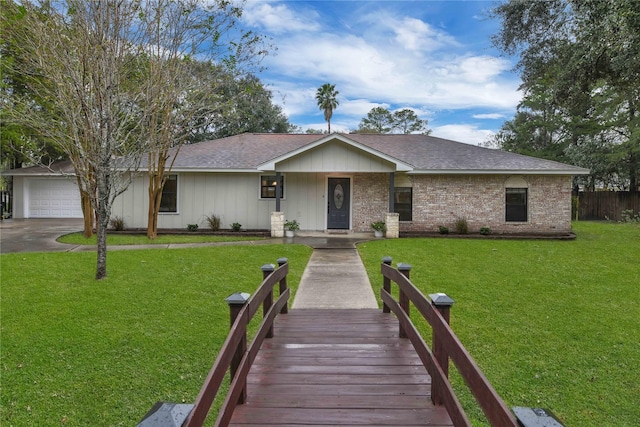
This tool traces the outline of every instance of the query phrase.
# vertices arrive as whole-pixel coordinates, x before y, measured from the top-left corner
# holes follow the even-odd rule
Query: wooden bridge
[[[293,310],[276,320],[274,338],[265,341],[250,371],[247,382],[247,400],[245,404],[237,406],[230,421],[230,425],[396,425],[424,425],[451,426],[452,422],[445,408],[431,403],[431,382],[430,377],[409,341],[398,337],[398,321],[393,317],[374,309],[316,310]]]
[[[288,263],[286,259],[278,259],[279,267],[263,266],[264,280],[254,295],[235,294],[227,299],[231,309],[231,330],[194,404],[184,405],[158,402],[137,426],[202,426],[208,418],[210,409],[226,373],[230,371],[231,385],[215,421],[216,426],[238,425],[249,426],[334,426],[338,425],[397,426],[472,426],[448,381],[449,360],[456,367],[491,424],[495,426],[562,426],[552,415],[540,409],[513,408],[519,419],[507,408],[448,325],[450,305],[454,302],[444,294],[432,294],[428,300],[409,280],[410,266],[401,264],[395,269],[391,267],[391,259],[386,257],[381,265],[383,309],[306,309],[288,310],[289,291],[287,284]],[[412,305],[432,328],[433,340],[429,348],[411,321],[409,315]],[[247,325],[262,306],[263,320],[250,345],[247,340]],[[274,301],[272,291],[279,284],[279,297]]]

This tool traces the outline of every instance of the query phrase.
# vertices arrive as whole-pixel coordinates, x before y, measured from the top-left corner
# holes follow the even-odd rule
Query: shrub
[[[468,224],[466,219],[462,218],[458,218],[455,223],[455,229],[458,234],[468,234]]]
[[[211,215],[206,216],[206,221],[212,231],[218,231],[220,227],[220,217],[212,213]]]
[[[116,216],[112,218],[111,218],[109,222],[110,226],[116,231],[123,231],[125,228],[125,223],[123,218],[121,217]]]
[[[385,232],[387,231],[386,223],[383,221],[379,221],[371,223],[370,227],[376,231]]]
[[[622,211],[621,216],[621,221],[619,222],[628,223],[633,223],[640,222],[640,213],[634,215],[634,210],[632,209],[627,209]]]
[[[444,235],[445,234],[449,234],[449,228],[445,226],[439,226],[438,229],[439,233]]]
[[[241,230],[242,225],[240,224],[241,223],[235,222],[230,225],[232,231],[237,232]]]
[[[491,228],[485,226],[480,228],[480,234],[485,235],[490,235],[492,232]]]
[[[198,230],[198,224],[188,224],[187,226],[187,230],[193,232]]]
[[[294,231],[299,230],[300,226],[297,220],[289,220],[288,222],[287,220],[284,224],[285,229],[287,229],[291,231]]]

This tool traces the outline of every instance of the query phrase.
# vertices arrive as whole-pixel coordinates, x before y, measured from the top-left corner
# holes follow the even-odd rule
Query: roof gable
[[[409,171],[413,168],[408,164],[370,147],[353,140],[341,134],[331,134],[277,157],[257,166],[261,170],[269,170],[320,172],[327,172],[331,171],[344,172],[348,171],[369,172]]]

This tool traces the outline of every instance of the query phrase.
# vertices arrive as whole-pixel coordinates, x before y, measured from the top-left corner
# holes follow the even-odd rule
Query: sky
[[[373,107],[383,107],[393,111],[408,108],[427,121],[433,136],[474,144],[482,143],[499,130],[504,121],[512,118],[522,94],[517,90],[521,80],[513,70],[517,58],[503,56],[492,46],[490,37],[499,30],[499,22],[486,17],[493,1],[295,1],[248,0],[244,8],[243,21],[251,29],[268,37],[277,50],[269,54],[262,63],[266,70],[257,75],[272,93],[274,103],[281,105],[290,122],[305,131],[309,128],[327,130],[327,124],[315,99],[316,89],[325,83],[335,84],[339,104],[331,120],[331,131],[346,132],[357,129],[359,123]]]

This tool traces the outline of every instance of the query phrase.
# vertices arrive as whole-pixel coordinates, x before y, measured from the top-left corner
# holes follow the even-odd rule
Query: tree
[[[570,0],[550,0],[543,2],[508,1],[494,8],[492,15],[502,21],[501,31],[494,37],[494,44],[507,53],[521,55],[518,65],[523,81],[522,88],[529,97],[544,90],[550,102],[563,113],[565,135],[560,142],[566,146],[565,152],[580,160],[594,162],[582,166],[603,170],[610,170],[611,174],[626,178],[630,191],[638,191],[640,182],[640,87],[637,83],[640,79],[640,11],[635,0],[621,0],[613,2]],[[595,146],[603,148],[602,143],[610,147],[605,150],[592,150]],[[589,155],[578,154],[584,149]],[[609,167],[600,167],[608,162]]]
[[[238,28],[238,21],[242,13],[242,8],[226,0],[204,3],[199,0],[158,0],[140,3],[138,30],[140,37],[139,45],[146,47],[146,67],[142,70],[144,94],[142,105],[142,134],[146,137],[149,148],[147,159],[149,202],[147,236],[152,239],[157,237],[158,220],[163,188],[182,145],[194,132],[195,125],[209,126],[213,118],[210,113],[231,103],[219,88],[244,73],[244,67],[265,54],[262,37]],[[197,64],[196,57],[205,64]],[[245,85],[254,83],[246,80]]]
[[[290,124],[281,107],[272,103],[272,94],[255,75],[249,74],[238,79],[223,70],[210,71],[219,75],[219,79],[224,79],[224,84],[218,84],[211,88],[212,100],[207,106],[210,110],[194,128],[192,135],[188,138],[188,143],[221,138],[247,132],[282,133],[288,133],[294,131],[294,126]],[[201,66],[212,68],[212,64],[201,64]]]
[[[335,110],[339,104],[336,96],[340,93],[335,90],[335,86],[328,83],[324,83],[321,87],[317,89],[316,96],[317,103],[320,110],[323,110],[324,114],[324,118],[328,124],[328,133],[331,133],[330,122],[333,114],[333,110]]]
[[[155,184],[149,191],[151,203],[159,200],[165,175],[193,123],[201,110],[204,86],[189,74],[194,58],[203,56],[202,48],[230,70],[237,70],[249,59],[265,52],[256,50],[261,37],[233,30],[242,9],[224,0],[211,2],[158,0],[146,2],[103,0],[90,1],[68,0],[52,4],[43,0],[41,4],[23,0],[20,5],[6,1],[11,10],[2,16],[2,28],[10,32],[23,60],[12,64],[12,70],[24,76],[31,97],[12,94],[11,120],[26,128],[35,129],[62,150],[73,163],[81,193],[87,196],[96,212],[98,245],[96,279],[106,277],[106,234],[114,199],[125,189],[145,152],[150,179]],[[48,109],[31,101],[33,97],[43,100]]]
[[[305,132],[307,134],[325,134],[326,132],[326,131],[319,129],[308,128]]]
[[[129,166],[134,167],[141,155],[135,133],[140,118],[135,109],[136,94],[128,72],[132,58],[130,41],[123,37],[127,25],[132,25],[138,15],[132,4],[101,1],[89,2],[71,1],[53,6],[47,2],[40,4],[23,1],[20,6],[7,2],[12,11],[3,17],[3,25],[20,47],[21,62],[14,64],[16,72],[23,74],[30,93],[45,103],[48,109],[32,102],[30,97],[14,96],[11,118],[24,126],[35,130],[62,150],[73,163],[82,198],[88,198],[96,211],[98,244],[96,278],[100,279],[106,277],[106,231],[113,201],[126,187],[130,179],[129,167],[115,164],[117,156],[127,156]]]
[[[401,133],[405,134],[421,132],[423,134],[427,135],[431,132],[427,127],[427,120],[423,120],[419,119],[415,112],[409,109],[403,109],[392,113],[387,109],[383,107],[374,107],[369,112],[366,117],[362,119],[357,130],[360,133],[378,133],[382,134],[393,133]]]
[[[421,133],[427,136],[431,131],[427,127],[428,120],[419,119],[415,112],[409,109],[402,109],[393,113],[393,127],[402,134]]]
[[[358,131],[361,133],[378,133],[382,134],[389,133],[393,128],[393,115],[388,109],[381,107],[375,107],[369,111],[366,117],[361,120]]]

